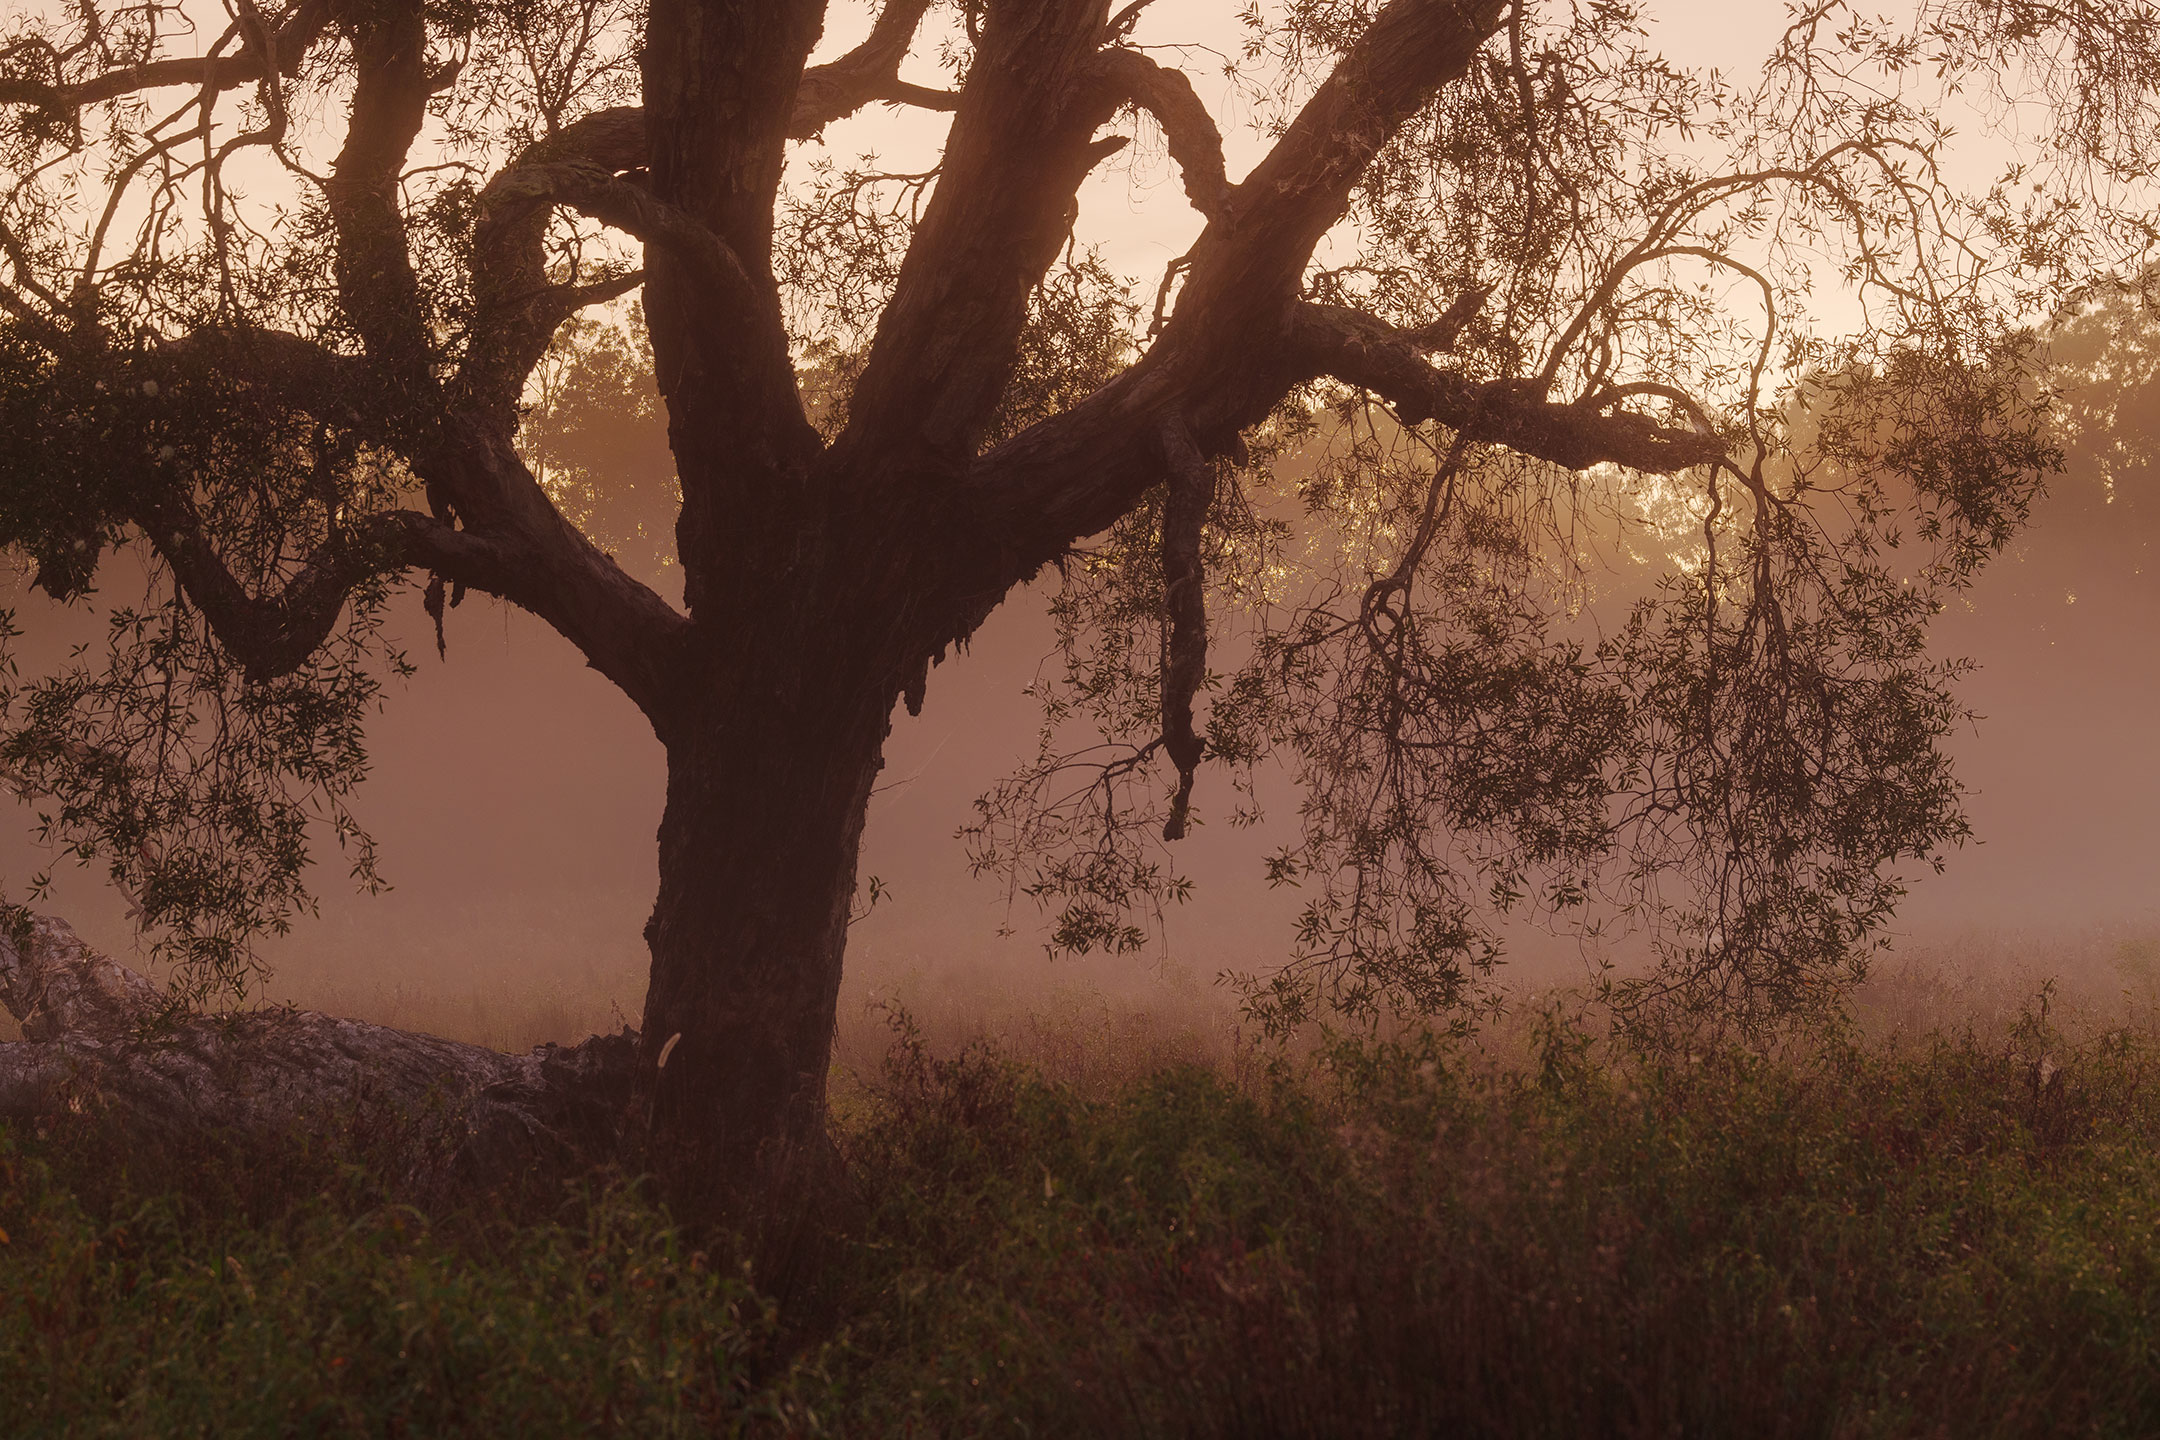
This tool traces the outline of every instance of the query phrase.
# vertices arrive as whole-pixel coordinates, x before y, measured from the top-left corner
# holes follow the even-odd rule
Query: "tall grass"
[[[693,1246],[626,1185],[584,1180],[544,1213],[475,1210],[422,1217],[340,1154],[305,1156],[274,1180],[143,1169],[78,1137],[15,1135],[0,1152],[0,1431],[23,1435],[253,1434],[1434,1435],[1980,1436],[2160,1433],[2160,1045],[2141,1027],[2069,1024],[2047,996],[1967,1026],[1876,1025],[1767,1058],[1726,1052],[1645,1059],[1612,1052],[1552,1010],[1503,1033],[1318,1044],[1294,1060],[1121,1031],[1116,1012],[1069,1012],[1063,1036],[1098,1023],[1112,1058],[1083,1064],[1053,1044],[1039,1065],[1022,1030],[956,1047],[904,1027],[841,1108],[855,1224],[820,1246],[782,1309],[712,1240]]]

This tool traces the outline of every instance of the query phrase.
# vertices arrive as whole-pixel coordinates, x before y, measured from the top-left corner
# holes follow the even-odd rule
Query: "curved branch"
[[[1194,250],[1191,271],[1177,309],[1196,309],[1194,329],[1220,333],[1223,320],[1239,316],[1264,326],[1272,325],[1277,307],[1291,303],[1318,241],[1346,213],[1352,192],[1386,142],[1439,91],[1466,73],[1480,48],[1498,31],[1507,0],[1392,0],[1340,62],[1260,164],[1231,192],[1228,223],[1211,222]]]
[[[1195,210],[1211,221],[1222,217],[1232,190],[1227,178],[1221,133],[1184,72],[1161,65],[1145,54],[1120,46],[1104,52],[1101,62],[1105,78],[1123,98],[1152,115],[1164,131],[1172,160],[1179,165],[1186,193]]]
[[[494,413],[499,423],[515,427],[515,408],[527,376],[540,360],[560,323],[578,308],[618,296],[642,280],[629,277],[583,286],[558,285],[549,280],[544,245],[550,214],[557,203],[574,203],[556,192],[546,178],[550,167],[582,167],[604,182],[619,172],[644,166],[647,152],[643,111],[634,107],[616,107],[588,115],[528,148],[482,190],[472,250],[471,273],[475,310],[472,338],[454,387],[460,402]]]
[[[351,590],[367,578],[402,567],[407,521],[428,519],[399,512],[375,517],[321,544],[275,596],[253,596],[217,554],[191,501],[181,494],[165,494],[139,503],[134,518],[173,572],[184,594],[209,622],[221,645],[239,661],[250,680],[262,681],[294,672],[330,636]]]
[[[487,202],[495,209],[489,220],[508,221],[556,205],[569,207],[666,251],[676,260],[691,267],[701,280],[738,300],[752,300],[759,290],[743,263],[718,236],[687,213],[659,199],[641,185],[579,160],[522,166],[499,175],[487,188]]]
[[[665,600],[623,570],[562,515],[517,455],[510,436],[485,413],[446,416],[427,444],[407,452],[415,474],[454,507],[455,517],[398,510],[355,519],[318,548],[274,596],[253,595],[221,559],[185,489],[153,490],[136,498],[133,516],[232,655],[257,679],[290,672],[330,634],[347,593],[368,578],[414,567],[515,603],[551,624],[661,725],[683,669],[680,648],[690,622]],[[397,443],[398,415],[383,399],[375,367],[292,335],[267,330],[202,330],[163,347],[162,355],[183,370],[201,364],[262,390],[280,404],[376,441]]]
[[[274,596],[257,596],[246,588],[215,551],[192,504],[182,495],[157,496],[139,505],[135,518],[224,646],[254,681],[275,678],[297,669],[332,632],[350,591],[369,578],[419,566],[456,584],[498,596],[542,617],[579,647],[594,667],[613,680],[660,726],[669,711],[689,621],[595,548],[552,509],[534,486],[539,503],[520,506],[513,522],[470,531],[418,511],[395,510],[366,517],[322,544]]]

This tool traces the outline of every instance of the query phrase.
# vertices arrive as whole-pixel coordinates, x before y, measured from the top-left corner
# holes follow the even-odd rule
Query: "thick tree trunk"
[[[866,691],[844,660],[807,641],[796,654],[774,658],[765,683],[738,683],[713,696],[700,723],[671,742],[667,801],[660,834],[660,891],[647,933],[653,960],[640,1058],[651,1127],[648,1163],[678,1208],[746,1221],[779,1240],[828,1205],[838,1173],[824,1125],[827,1078],[860,838],[888,724],[891,696]]]

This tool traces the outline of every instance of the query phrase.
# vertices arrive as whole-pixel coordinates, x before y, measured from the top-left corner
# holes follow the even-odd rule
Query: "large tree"
[[[1061,642],[1042,763],[985,802],[976,856],[1053,906],[1058,944],[1117,944],[1182,882],[1158,852],[1205,813],[1207,768],[1238,796],[1272,756],[1305,786],[1296,839],[1268,863],[1309,893],[1292,964],[1255,991],[1272,1016],[1458,1004],[1494,953],[1491,913],[1605,900],[1662,922],[1663,960],[1634,992],[1775,1011],[1852,966],[1896,898],[1899,861],[1931,858],[1962,829],[1939,738],[1961,717],[1923,622],[2010,532],[2052,454],[2019,320],[2056,293],[2028,262],[2053,222],[1948,190],[1938,121],[1875,84],[1860,35],[1794,31],[1795,64],[1744,91],[1651,54],[1628,6],[1420,0],[1256,8],[1234,77],[1266,143],[1240,180],[1190,76],[1132,36],[1162,18],[1089,0],[886,0],[860,43],[817,64],[823,0],[298,0],[286,10],[86,0],[17,16],[0,47],[0,532],[54,597],[81,597],[109,555],[148,577],[149,599],[115,615],[108,655],[9,689],[6,761],[62,841],[107,860],[182,959],[227,976],[294,904],[312,816],[366,850],[346,811],[391,582],[418,576],[434,617],[476,589],[539,615],[640,706],[669,758],[639,1077],[653,1160],[684,1198],[779,1180],[819,1149],[830,1041],[864,817],[893,713],[1016,587],[1054,570]],[[673,604],[572,522],[598,512],[536,469],[526,410],[568,321],[638,292],[641,320],[606,343],[649,345],[678,485]],[[1082,184],[1137,137],[1165,142],[1199,233],[1152,294],[1131,295],[1073,238]],[[950,115],[932,174],[806,163],[826,127],[873,105]],[[1599,602],[1595,554],[1632,545],[1678,563],[1661,587]],[[1108,749],[1067,753],[1071,725],[1094,724]],[[1811,294],[1840,326],[1808,328]]]

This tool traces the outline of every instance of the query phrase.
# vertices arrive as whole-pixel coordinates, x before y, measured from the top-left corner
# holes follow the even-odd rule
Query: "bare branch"
[[[273,32],[266,32],[270,43],[232,56],[176,57],[113,70],[73,84],[55,85],[18,77],[0,79],[0,105],[21,105],[52,113],[72,113],[97,104],[154,89],[191,85],[215,94],[264,78],[264,52],[275,54],[277,72],[289,77],[296,75],[305,54],[337,14],[339,0],[303,0]]]

